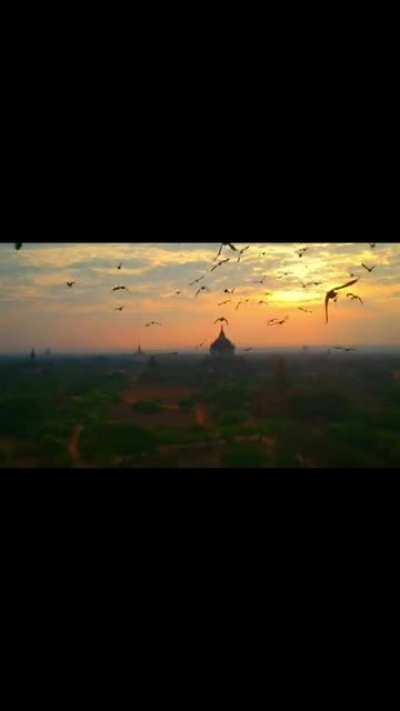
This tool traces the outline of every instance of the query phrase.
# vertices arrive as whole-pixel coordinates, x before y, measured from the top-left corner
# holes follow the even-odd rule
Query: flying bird
[[[239,301],[235,308],[235,310],[238,310],[241,304],[244,303],[248,303],[249,301],[249,299],[245,299],[247,300]]]
[[[199,293],[203,292],[204,291],[209,291],[208,287],[204,286],[201,286],[198,290],[195,295],[197,297]]]
[[[67,286],[71,288],[76,282],[74,281],[68,281],[66,282]]]
[[[368,272],[372,272],[376,267],[376,265],[372,266],[374,267],[369,267],[363,263],[360,265],[365,268]]]
[[[312,313],[312,310],[306,308],[300,307],[298,307],[298,310],[302,311],[306,313]]]
[[[127,290],[128,292],[128,288],[124,286],[115,286],[117,287],[113,287],[112,290],[113,291],[123,290]]]
[[[196,279],[190,283],[189,282],[189,286],[193,286],[195,284],[199,282],[206,277],[205,276],[205,275],[202,276]]]
[[[287,321],[289,318],[287,315],[284,319],[280,320],[275,318],[268,321],[267,324],[271,326],[278,325],[282,325],[287,322]]]
[[[232,243],[228,243],[222,242],[220,246],[219,251],[216,258],[218,258],[219,257],[224,246],[229,246],[233,251],[237,251],[237,249]]]
[[[347,298],[351,298],[352,301],[357,300],[359,300],[362,305],[363,303],[363,302],[361,298],[359,296],[352,293],[347,293]]]
[[[227,262],[230,261],[230,258],[226,258],[218,262],[213,267],[212,266],[210,270],[211,272],[213,271],[218,267]]]
[[[218,306],[220,306],[224,305],[228,303],[230,303],[231,300],[229,299],[230,300],[226,300],[222,302],[218,303]]]
[[[335,288],[327,292],[325,298],[325,305],[326,325],[328,322],[328,311],[329,301],[332,300],[336,301],[338,296],[337,291],[347,287],[350,286],[358,281],[358,278],[354,279],[341,286]]]
[[[13,243],[15,244],[15,248],[16,250],[20,250],[23,244],[24,243]]]
[[[227,325],[229,325],[229,324],[228,320],[224,317],[219,317],[221,318],[217,318],[214,323],[215,325],[218,322],[226,322]]]
[[[147,322],[146,327],[151,327],[149,326],[155,325],[162,326],[162,324],[158,322],[152,321],[148,323]]]
[[[239,255],[237,261],[237,263],[239,263],[241,259],[242,254],[251,246],[249,245],[244,248],[240,250],[239,251]]]

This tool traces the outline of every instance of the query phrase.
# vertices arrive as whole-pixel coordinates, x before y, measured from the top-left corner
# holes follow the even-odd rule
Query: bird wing
[[[336,291],[347,287],[357,282],[358,280],[358,278],[354,279],[341,286],[337,287],[336,287],[330,291]]]

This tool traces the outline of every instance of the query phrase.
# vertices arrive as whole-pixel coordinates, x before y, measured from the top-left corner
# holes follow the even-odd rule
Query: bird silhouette
[[[296,251],[296,255],[297,253],[300,259],[306,252],[307,252],[309,248],[307,247],[303,248],[302,248]]]
[[[239,250],[239,254],[238,256],[237,263],[239,263],[241,259],[241,257],[246,250],[251,246],[249,245],[243,248],[244,249]]]
[[[232,243],[226,242],[227,243],[223,242],[221,244],[216,258],[218,258],[219,257],[224,246],[229,246],[233,251],[237,251],[237,249]]]
[[[336,301],[338,296],[337,291],[347,287],[350,286],[358,281],[358,278],[354,279],[341,286],[337,287],[334,288],[327,292],[325,298],[325,309],[326,325],[328,322],[328,311],[329,301],[332,300]]]
[[[376,267],[376,265],[375,265],[371,267],[369,267],[363,263],[360,265],[365,268],[368,272],[372,272]]]
[[[210,270],[211,272],[215,270],[216,268],[221,266],[223,264],[231,260],[229,259],[231,258],[226,258],[218,262],[213,266],[212,266]]]
[[[217,304],[219,305],[217,306],[221,306],[231,302],[231,300],[229,299],[227,300],[226,300]]]
[[[155,325],[162,326],[162,324],[158,322],[152,321],[148,323],[147,322],[146,327],[151,327],[149,326]]]
[[[235,308],[235,310],[238,310],[241,304],[246,303],[250,302],[249,301],[249,299],[245,299],[247,300],[242,300],[238,302]]]
[[[298,307],[298,310],[302,311],[306,313],[312,313],[312,310],[310,310],[306,308],[302,307]]]
[[[112,288],[112,291],[125,290],[129,291],[129,289],[125,286],[117,286]]]
[[[268,325],[272,326],[277,325],[282,325],[288,321],[289,317],[287,315],[284,319],[280,320],[275,318],[268,321],[267,324]]]
[[[75,283],[75,281],[68,281],[66,282],[67,286],[71,288]]]
[[[352,293],[347,293],[346,297],[349,298],[351,298],[352,301],[357,300],[359,300],[362,305],[363,303],[363,302],[361,298],[359,296]]]
[[[206,275],[203,275],[198,278],[194,280],[190,283],[189,282],[189,286],[193,286],[195,284],[199,282],[206,277],[204,276]]]
[[[20,250],[23,244],[24,243],[13,243],[15,244],[15,248],[16,250]]]
[[[209,290],[207,286],[201,286],[198,290],[195,295],[197,298],[198,294],[199,294],[204,291],[209,291]]]
[[[218,318],[214,321],[214,325],[215,324],[219,322],[225,322],[228,326],[229,324],[228,320],[224,317],[220,317]]]

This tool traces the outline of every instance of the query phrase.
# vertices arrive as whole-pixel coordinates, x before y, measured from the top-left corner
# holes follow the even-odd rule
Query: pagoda
[[[135,358],[141,360],[139,361],[144,361],[146,358],[147,357],[145,352],[141,349],[141,345],[139,344],[137,351],[133,354]]]
[[[233,343],[227,338],[224,332],[223,326],[221,326],[220,334],[216,340],[211,344],[210,349],[210,355],[214,357],[222,358],[229,358],[235,356],[235,347]]]

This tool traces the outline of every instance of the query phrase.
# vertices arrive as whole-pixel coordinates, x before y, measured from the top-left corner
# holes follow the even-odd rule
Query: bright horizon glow
[[[238,249],[250,245],[238,264],[235,252],[224,246],[221,258],[230,257],[230,261],[210,273],[220,243],[200,243],[99,243],[24,243],[21,250],[15,251],[13,242],[0,244],[1,293],[0,298],[0,354],[27,353],[32,347],[39,353],[50,347],[53,352],[74,353],[134,352],[140,343],[143,350],[193,350],[205,340],[204,347],[199,352],[207,352],[210,344],[219,334],[220,324],[213,323],[221,315],[229,320],[229,326],[224,325],[225,333],[238,348],[314,347],[332,345],[400,347],[400,243],[377,243],[374,250],[366,243],[271,243],[233,242]],[[339,292],[338,304],[330,304],[330,322],[325,326],[323,302],[326,291],[350,280],[350,271],[360,277],[359,282]],[[290,317],[284,326],[267,327],[267,319]],[[362,297],[364,306],[345,297],[349,291]],[[194,297],[196,289],[204,284],[211,290]],[[112,286],[126,285],[130,291],[112,292]],[[371,274],[361,267],[361,262],[377,267]],[[164,326],[145,328],[148,321],[160,321]],[[303,246],[308,246],[308,250],[301,259],[295,252]],[[236,287],[235,295],[224,294],[224,289]],[[189,282],[206,275],[197,285],[189,286]],[[299,311],[298,307],[312,309],[312,315]],[[77,281],[71,289],[66,286],[67,279]],[[217,304],[227,299],[232,301],[220,308]],[[301,286],[315,281],[324,283],[318,285]],[[236,310],[235,304],[250,299]],[[113,309],[120,305],[124,306],[122,313]],[[264,284],[255,284],[264,276]],[[257,304],[264,299],[268,304]]]

